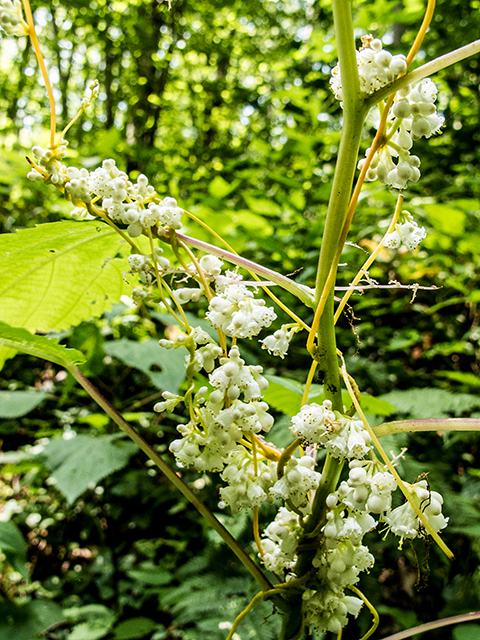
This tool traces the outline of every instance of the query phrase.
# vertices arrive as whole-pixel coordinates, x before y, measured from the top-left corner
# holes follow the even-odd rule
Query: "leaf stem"
[[[291,293],[309,307],[313,307],[313,293],[310,288],[296,283],[292,280],[276,272],[254,262],[246,259],[238,255],[210,244],[176,232],[178,239],[184,243],[208,253],[215,255],[256,274],[280,286]],[[167,240],[163,236],[160,240]],[[259,286],[262,286],[260,281]]]
[[[421,66],[375,92],[366,100],[365,104],[369,108],[386,98],[393,93],[408,85],[417,83],[424,78],[429,76],[460,61],[472,56],[480,52],[480,40],[476,40],[462,47],[437,58]]]
[[[372,429],[378,438],[388,435],[392,435],[397,433],[439,431],[480,431],[480,419],[476,418],[450,418],[446,419],[419,419],[395,421],[384,423]]]

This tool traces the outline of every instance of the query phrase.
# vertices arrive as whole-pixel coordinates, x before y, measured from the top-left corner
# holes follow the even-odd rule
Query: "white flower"
[[[233,513],[237,513],[242,509],[250,509],[254,507],[258,507],[266,500],[273,502],[268,493],[276,478],[276,463],[257,460],[257,464],[254,463],[253,455],[243,447],[239,447],[230,453],[227,460],[227,465],[220,476],[230,485],[219,490],[222,498],[231,508]]]
[[[206,317],[211,321],[214,326],[221,329],[229,336],[241,338],[249,338],[258,334],[264,327],[268,327],[276,317],[273,307],[266,307],[264,299],[254,299],[253,294],[245,285],[239,283],[225,286],[211,299]]]
[[[445,518],[442,513],[443,497],[437,492],[433,491],[429,491],[427,480],[422,480],[412,485],[409,485],[414,499],[436,532],[446,527],[449,519]],[[386,513],[384,519],[392,532],[400,538],[400,549],[405,538],[414,538],[421,534],[425,534],[425,531],[410,502],[407,502],[393,510]]]
[[[402,214],[404,222],[396,224],[394,231],[386,235],[383,241],[384,246],[391,248],[399,248],[402,243],[410,251],[416,248],[421,241],[425,238],[427,234],[424,227],[419,227],[409,212],[405,211]]]
[[[325,400],[321,406],[315,403],[304,405],[298,414],[292,417],[292,422],[291,431],[294,436],[310,443],[320,443],[325,434],[331,431],[333,423],[336,419],[335,413],[331,410],[332,404],[330,400]]]
[[[207,275],[214,277],[220,275],[223,263],[219,258],[213,255],[208,254],[201,257],[199,262],[202,269]]]
[[[287,331],[282,327],[281,329],[276,331],[273,335],[268,336],[264,339],[260,341],[263,349],[267,349],[270,353],[283,359],[287,353],[291,339],[293,335],[293,331]]]
[[[308,589],[303,592],[305,619],[307,624],[322,633],[329,631],[337,635],[347,623],[347,613],[356,617],[364,603],[361,599],[351,596],[347,596],[343,593],[339,594],[333,592],[328,589],[323,589],[317,591]]]
[[[29,34],[29,30],[28,25],[23,18],[22,4],[21,4],[20,0],[1,0],[0,5],[0,25],[5,31],[8,36],[23,36]]]
[[[220,366],[213,371],[209,376],[209,380],[213,387],[223,392],[227,391],[229,397],[232,401],[238,398],[241,392],[243,392],[245,401],[261,399],[263,393],[268,387],[268,381],[261,375],[262,371],[262,367],[252,365],[246,366],[244,360],[240,357],[239,348],[236,346],[231,348],[228,358],[224,358],[220,359]]]
[[[291,500],[295,506],[302,508],[306,507],[308,503],[308,495],[309,491],[317,489],[322,475],[311,468],[315,466],[315,460],[309,456],[304,456],[299,458],[292,457],[288,462],[285,468],[284,473],[281,479],[277,481],[270,491],[272,495],[283,499],[284,501]]]
[[[286,507],[281,507],[274,520],[265,530],[261,543],[262,549],[264,553],[262,560],[268,570],[276,573],[280,573],[284,570],[293,568],[296,562],[297,557],[295,552],[301,530],[298,523],[298,516],[290,511]]]
[[[356,52],[360,84],[360,90],[366,94],[370,94],[394,80],[395,76],[405,72],[407,68],[406,60],[405,56],[401,54],[393,56],[391,53],[383,49],[383,43],[378,39],[374,39],[370,36],[364,36],[362,39],[363,45],[361,49]],[[335,97],[339,100],[343,100],[343,92],[341,80],[341,74],[339,64],[332,71],[332,77],[330,81],[331,87],[335,94]]]

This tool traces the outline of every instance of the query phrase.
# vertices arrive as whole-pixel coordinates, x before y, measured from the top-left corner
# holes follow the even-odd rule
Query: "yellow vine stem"
[[[59,135],[57,145],[63,139],[68,131],[84,112],[86,107],[82,105],[76,114],[70,121]],[[90,90],[94,91],[93,88],[97,88],[99,84],[97,79],[92,83],[94,84],[90,86]]]
[[[318,364],[315,360],[313,360],[307,378],[304,391],[302,398],[301,405],[302,407],[307,404],[308,400],[308,396],[310,389]]]
[[[204,288],[206,297],[210,301],[213,296],[209,285],[206,279],[205,274],[198,261],[196,257],[188,246],[184,243],[180,241],[179,246],[183,248],[188,254],[194,264],[201,281]]]
[[[378,245],[360,269],[351,284],[353,288],[358,284],[369,268],[378,256],[384,247],[383,240]],[[393,218],[384,237],[393,231],[401,213],[403,204],[404,196],[400,193],[398,197],[396,206]],[[340,302],[334,316],[334,323],[336,324],[346,304],[351,296],[354,292],[354,289],[347,291]]]
[[[29,29],[29,34],[35,53],[45,84],[50,106],[50,148],[53,150],[55,146],[56,119],[55,106],[55,101],[51,85],[48,74],[40,48],[38,38],[36,34],[34,22],[29,0],[22,0],[26,19]]]
[[[307,324],[285,305],[270,291],[268,287],[263,286],[260,284],[260,286],[265,293],[289,316],[306,331],[311,331]],[[184,210],[185,214],[205,229],[227,248],[227,250],[236,255],[239,255],[227,242],[208,225],[192,213]],[[262,282],[256,274],[249,272],[254,279],[260,283]]]
[[[352,591],[362,600],[368,608],[372,614],[373,618],[373,623],[371,628],[367,632],[360,640],[366,640],[374,633],[378,626],[380,621],[378,613],[374,607],[360,590],[356,587],[352,585],[352,586],[347,587]]]
[[[255,434],[253,434],[253,438],[257,446],[261,449],[263,454],[266,459],[271,460],[277,462],[280,458],[281,455],[279,451],[270,447]]]
[[[394,476],[398,486],[413,509],[424,527],[449,559],[454,559],[454,555],[436,531],[414,500],[409,489],[408,490],[380,443],[379,439],[369,424],[354,392],[351,385],[343,357],[341,357],[342,361],[342,365],[340,372],[358,414],[378,451],[390,473]]]
[[[415,40],[407,56],[407,71],[422,43],[430,24],[433,17],[434,12],[435,8],[436,0],[428,0],[427,6],[423,21]]]
[[[338,264],[344,246],[362,187],[368,170],[375,154],[385,143],[385,128],[389,112],[394,100],[396,93],[392,93],[389,97],[382,112],[380,124],[362,168],[349,205],[345,221],[334,258],[320,298],[317,307],[307,342],[307,350],[313,355],[313,345],[323,312],[331,289],[334,284]],[[429,0],[422,24],[407,57],[407,71],[423,40],[432,18],[436,0]]]
[[[238,615],[233,623],[226,640],[232,640],[233,636],[242,620],[251,612],[257,602],[263,599],[265,591],[261,591],[257,593],[244,610]]]
[[[167,302],[165,298],[160,294],[165,305],[166,305],[169,312],[177,321],[180,325],[184,327],[187,332],[190,333],[191,329],[190,325],[183,309],[181,305],[174,296],[172,291],[166,282],[165,279],[160,276],[160,281],[177,308],[184,322],[178,320],[178,316],[173,311],[173,310]]]

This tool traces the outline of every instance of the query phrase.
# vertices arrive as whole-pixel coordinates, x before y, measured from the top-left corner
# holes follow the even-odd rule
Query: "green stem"
[[[158,454],[136,431],[100,393],[75,365],[69,364],[68,369],[74,378],[118,426],[122,431],[128,435],[147,456],[151,459],[167,478],[199,512],[219,535],[256,580],[263,591],[271,590],[273,586],[260,569],[235,539],[206,506],[200,501],[196,495],[167,464]]]
[[[347,215],[356,167],[363,125],[367,111],[360,90],[350,0],[333,0],[333,9],[343,93],[343,126],[338,156],[322,242],[316,278],[315,303],[317,307],[333,263],[336,269],[338,262],[335,257]],[[343,411],[335,335],[333,300],[333,286],[318,325],[318,348],[314,356],[324,377],[324,387],[325,397],[331,400],[335,410]],[[314,543],[312,548],[299,551],[297,564],[294,571],[300,578],[310,570],[316,552],[314,539],[320,531],[326,520],[326,497],[336,488],[343,465],[328,455],[323,469],[321,478],[304,531],[305,536]],[[284,617],[281,640],[293,640],[300,636],[303,623],[300,613],[302,609],[302,596],[292,594],[290,601],[290,613]]]
[[[180,241],[188,245],[199,249],[203,251],[224,259],[272,282],[291,293],[309,307],[313,307],[313,293],[310,288],[304,285],[298,284],[289,278],[263,266],[226,250],[177,232],[176,235]],[[169,242],[166,237],[160,237],[160,240]],[[258,286],[262,286],[261,281]]]
[[[407,85],[416,83],[424,78],[429,76],[462,60],[472,56],[480,52],[480,40],[476,40],[471,43],[437,58],[434,60],[419,67],[406,75],[401,77],[372,94],[366,101],[366,105],[368,109],[380,102]]]
[[[451,419],[424,419],[395,421],[384,423],[374,428],[374,431],[378,438],[388,435],[407,432],[445,431],[480,431],[480,419],[468,418],[453,418]]]

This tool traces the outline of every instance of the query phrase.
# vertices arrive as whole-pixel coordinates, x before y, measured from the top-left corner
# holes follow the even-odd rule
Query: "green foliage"
[[[0,521],[0,549],[5,555],[7,560],[25,579],[29,580],[29,574],[25,566],[27,547],[20,530],[14,523],[9,521],[5,522]]]
[[[68,640],[99,640],[107,635],[113,626],[116,618],[115,614],[105,606],[98,604],[93,604],[80,607],[74,607],[64,610],[65,618],[74,625],[68,636]]]
[[[33,600],[22,606],[16,606],[8,602],[0,602],[0,637],[9,638],[15,638],[15,640],[32,640],[44,632],[47,628],[64,620],[64,615],[61,608],[53,602],[44,599],[42,600]]]
[[[399,414],[406,414],[411,418],[440,418],[452,415],[458,417],[466,414],[469,415],[475,409],[480,409],[480,397],[462,393],[453,393],[440,389],[412,389],[408,391],[393,391],[383,396],[382,399],[396,406]]]
[[[11,357],[17,351],[25,353],[57,363],[65,366],[82,363],[85,359],[81,353],[73,349],[66,349],[63,345],[59,345],[55,339],[32,335],[30,332],[22,328],[11,327],[4,322],[0,322],[0,357]],[[0,359],[0,364],[4,363]]]
[[[140,342],[126,339],[121,339],[105,343],[105,350],[108,354],[117,358],[127,365],[135,368],[146,374],[157,388],[176,393],[185,377],[185,361],[186,353],[183,349],[171,350],[159,349],[158,341],[151,339]]]
[[[17,418],[26,415],[36,407],[41,404],[47,394],[44,392],[22,391],[2,391],[0,394],[0,418]]]
[[[73,439],[57,439],[50,441],[42,451],[41,457],[51,473],[51,477],[57,487],[65,496],[70,504],[90,486],[95,484],[112,473],[126,466],[131,456],[136,452],[137,448],[134,443],[122,440],[123,434],[112,434],[103,436],[93,437],[85,435],[80,435]]]
[[[265,393],[264,397],[268,404],[291,417],[297,414],[300,410],[302,402],[303,390],[303,385],[294,379],[283,378],[271,375],[266,377],[269,381],[269,387]],[[361,394],[361,404],[365,413],[369,414],[387,416],[391,415],[395,409],[395,405],[384,399],[377,398],[365,394]],[[311,403],[321,404],[325,398],[320,385],[312,384],[310,390],[307,400]],[[349,407],[352,403],[351,399],[347,391],[343,391],[342,395],[344,406]]]
[[[132,640],[145,637],[158,627],[158,626],[152,619],[144,617],[136,617],[121,623],[114,628],[114,633],[113,640]]]
[[[100,222],[61,222],[41,225],[34,228],[0,236],[0,266],[3,276],[0,291],[2,302],[0,317],[2,321],[34,331],[49,331],[66,329],[83,320],[100,316],[128,290],[122,275],[128,246],[111,228]]]

